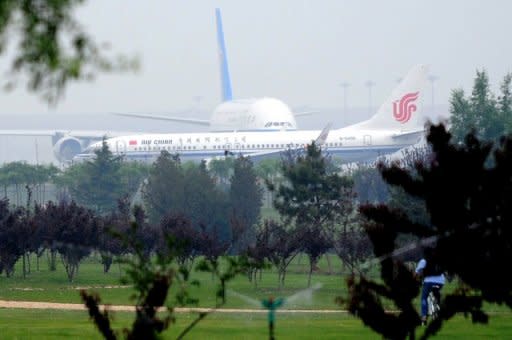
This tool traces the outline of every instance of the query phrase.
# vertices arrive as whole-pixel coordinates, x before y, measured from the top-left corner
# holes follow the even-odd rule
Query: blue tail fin
[[[233,99],[232,92],[231,83],[228,65],[226,49],[224,39],[224,35],[223,31],[221,13],[219,8],[216,8],[217,37],[218,43],[218,48],[220,67],[222,98],[223,101],[228,101]]]

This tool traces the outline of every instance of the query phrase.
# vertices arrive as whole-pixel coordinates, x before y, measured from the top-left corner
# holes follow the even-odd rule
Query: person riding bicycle
[[[422,324],[426,324],[428,308],[427,299],[430,292],[433,291],[438,301],[440,301],[440,291],[445,283],[445,276],[441,267],[436,259],[434,248],[426,248],[424,251],[424,257],[419,261],[415,271],[416,275],[423,278],[423,285],[421,297],[421,316]]]

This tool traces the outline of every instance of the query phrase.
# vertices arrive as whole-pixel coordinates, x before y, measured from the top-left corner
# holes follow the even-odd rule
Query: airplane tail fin
[[[422,113],[421,100],[424,94],[424,89],[427,82],[428,65],[424,65],[420,64],[413,67],[392,92],[390,97],[381,105],[376,114],[366,121],[361,123],[361,127],[372,129],[394,129],[404,131],[423,129],[425,122],[425,117]]]
[[[329,122],[323,129],[320,134],[315,141],[315,144],[318,146],[322,146],[325,142],[326,141],[330,131],[332,127],[332,122]]]
[[[221,13],[219,8],[216,8],[216,14],[217,36],[218,50],[220,66],[221,85],[222,97],[222,101],[229,101],[233,99],[232,92],[227,56],[224,38],[224,35],[222,23]]]

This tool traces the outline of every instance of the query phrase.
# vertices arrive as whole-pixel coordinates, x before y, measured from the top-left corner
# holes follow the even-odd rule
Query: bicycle
[[[441,286],[439,285],[434,285],[430,291],[427,298],[427,302],[428,310],[427,314],[431,320],[435,320],[439,317],[440,309],[440,292]]]

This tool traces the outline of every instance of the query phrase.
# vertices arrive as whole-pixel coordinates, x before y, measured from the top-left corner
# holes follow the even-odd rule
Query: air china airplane
[[[424,64],[413,67],[382,105],[374,116],[367,120],[350,126],[330,131],[329,125],[323,130],[303,130],[272,132],[255,132],[247,131],[196,133],[151,134],[124,136],[107,139],[106,143],[114,154],[121,155],[128,159],[145,160],[153,160],[164,150],[173,154],[178,153],[182,160],[206,160],[229,154],[248,156],[255,160],[276,155],[290,148],[302,147],[314,141],[323,146],[330,154],[340,156],[343,162],[366,161],[395,151],[418,142],[424,134],[425,119],[418,108],[422,91],[426,83],[428,67]],[[102,148],[102,141],[91,145],[87,152],[74,157],[77,161],[94,157],[94,150]]]
[[[148,114],[116,113],[122,116],[136,117],[150,119],[165,120],[198,125],[209,126],[211,131],[258,131],[281,130],[293,130],[297,129],[296,116],[301,116],[310,114],[314,112],[302,112],[292,113],[288,105],[278,99],[269,97],[242,99],[234,99],[232,89],[227,55],[221,13],[218,7],[216,13],[217,40],[220,70],[221,86],[221,94],[223,102],[216,107],[209,120],[194,119]]]

